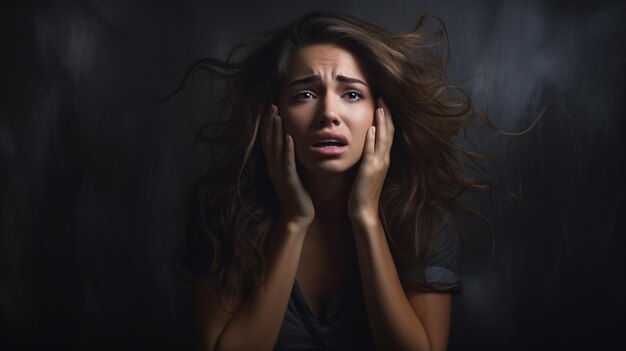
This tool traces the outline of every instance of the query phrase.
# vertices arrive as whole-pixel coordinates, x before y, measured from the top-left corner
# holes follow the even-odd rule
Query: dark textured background
[[[189,349],[192,344],[190,286],[176,269],[177,237],[184,229],[184,201],[194,178],[203,172],[207,146],[193,147],[194,132],[206,118],[208,98],[199,79],[186,85],[180,95],[164,104],[154,101],[176,87],[190,62],[206,56],[223,57],[234,43],[253,31],[282,24],[310,9],[343,9],[394,30],[410,30],[420,14],[432,12],[447,24],[452,42],[451,69],[480,106],[502,130],[524,130],[547,102],[555,102],[533,131],[523,137],[505,137],[481,128],[474,131],[474,148],[502,158],[491,170],[492,177],[522,195],[519,202],[498,197],[484,209],[495,229],[492,252],[490,230],[476,220],[466,222],[470,236],[462,271],[465,290],[455,300],[450,349],[520,350],[525,349],[618,349],[625,346],[624,187],[624,102],[626,5],[621,1],[343,1],[341,7],[330,1],[116,1],[23,1],[1,6],[0,182],[0,350],[40,349],[54,344],[67,349]]]

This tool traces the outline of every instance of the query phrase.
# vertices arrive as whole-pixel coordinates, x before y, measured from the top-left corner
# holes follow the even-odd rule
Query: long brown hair
[[[495,186],[470,175],[468,165],[482,157],[459,146],[452,140],[474,120],[488,121],[474,108],[468,95],[451,83],[441,49],[447,44],[447,34],[441,21],[442,30],[428,34],[423,27],[429,16],[422,16],[413,30],[398,34],[350,15],[313,12],[302,16],[285,26],[263,33],[250,44],[241,44],[234,48],[226,60],[204,59],[192,65],[187,75],[204,68],[221,83],[220,115],[225,116],[225,123],[217,138],[211,139],[224,150],[211,164],[206,174],[197,181],[198,203],[203,233],[211,242],[211,260],[208,264],[208,277],[212,286],[224,296],[239,300],[258,287],[264,279],[265,264],[264,256],[269,234],[280,214],[280,207],[267,171],[259,139],[260,125],[268,114],[271,104],[275,104],[291,58],[300,47],[317,43],[334,44],[352,53],[359,61],[376,95],[384,97],[394,119],[395,133],[390,165],[381,196],[379,212],[402,283],[428,287],[424,279],[416,282],[408,276],[424,276],[425,263],[431,254],[436,226],[446,222],[457,228],[454,215],[458,210],[474,211],[461,200],[461,192],[489,189]]]

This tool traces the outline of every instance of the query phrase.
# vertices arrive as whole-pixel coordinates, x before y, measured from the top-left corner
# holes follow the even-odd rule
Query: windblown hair
[[[459,210],[475,212],[458,196],[465,191],[473,192],[493,188],[491,184],[468,174],[468,167],[482,157],[459,146],[452,140],[476,119],[488,122],[474,107],[468,95],[452,84],[446,69],[445,46],[448,42],[445,26],[438,32],[428,34],[423,26],[431,16],[422,16],[412,31],[398,34],[353,16],[314,12],[299,17],[289,25],[264,33],[251,44],[241,44],[233,49],[226,60],[204,59],[193,64],[186,76],[200,69],[206,69],[212,77],[223,83],[220,114],[226,118],[218,137],[212,140],[225,150],[210,166],[206,174],[197,181],[198,205],[201,229],[210,240],[212,253],[207,275],[213,287],[229,298],[242,299],[263,282],[265,268],[264,255],[270,232],[280,216],[280,206],[267,170],[259,136],[262,123],[277,100],[292,57],[303,46],[320,43],[334,44],[352,53],[359,62],[376,97],[383,96],[394,120],[395,132],[390,165],[382,191],[379,213],[403,285],[416,284],[422,288],[429,288],[424,279],[416,282],[408,276],[424,277],[425,264],[431,254],[436,230],[440,224],[447,222],[457,229],[455,215]]]

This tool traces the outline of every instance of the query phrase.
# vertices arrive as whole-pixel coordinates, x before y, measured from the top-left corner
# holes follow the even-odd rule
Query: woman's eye
[[[364,96],[357,91],[349,91],[343,96],[345,96],[350,100],[355,100],[353,101],[360,100]]]
[[[298,92],[294,97],[294,99],[299,100],[303,100],[310,99],[314,97],[312,93],[308,91],[300,91],[302,92]]]

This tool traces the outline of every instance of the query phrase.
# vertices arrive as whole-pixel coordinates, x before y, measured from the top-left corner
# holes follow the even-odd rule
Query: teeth
[[[345,146],[344,143],[341,142],[337,140],[323,140],[325,141],[320,141],[313,144],[314,147],[341,147]]]

